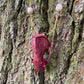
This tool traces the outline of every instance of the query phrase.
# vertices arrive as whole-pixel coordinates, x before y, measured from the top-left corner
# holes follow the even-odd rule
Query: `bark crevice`
[[[4,58],[5,56],[4,60],[1,71],[2,76],[1,74],[1,82],[0,83],[2,84],[6,84],[8,76],[8,74],[12,67],[11,60],[12,62],[12,56],[11,58],[12,54],[13,46],[12,39],[10,38],[10,34],[7,34],[6,41],[6,42],[8,45],[7,44],[7,49],[3,52],[6,52],[4,54]]]
[[[75,0],[73,0],[72,3],[70,10],[70,13],[68,14],[72,15],[73,8]]]

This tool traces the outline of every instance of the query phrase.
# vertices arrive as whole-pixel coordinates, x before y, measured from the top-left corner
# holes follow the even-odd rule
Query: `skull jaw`
[[[45,70],[46,65],[47,66],[49,62],[47,60],[43,59],[44,60],[40,60],[36,61],[38,60],[33,60],[33,63],[37,72],[44,72]]]

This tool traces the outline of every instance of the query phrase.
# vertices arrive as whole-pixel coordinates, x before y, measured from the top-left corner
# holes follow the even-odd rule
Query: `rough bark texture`
[[[27,7],[29,6],[30,0],[0,0],[0,84],[84,84],[84,0],[60,0],[63,5],[63,10],[60,12],[57,24],[54,40],[55,47],[54,48],[50,63],[49,64],[46,68],[45,73],[38,73],[36,72],[33,64],[30,58],[29,51],[31,48],[31,40],[32,36],[30,16],[26,12]],[[50,32],[53,28],[55,22],[56,16],[55,7],[58,2],[58,0],[31,0],[32,6],[37,5],[37,9],[33,15],[32,14],[33,20],[33,22],[35,27],[39,33],[48,32]],[[48,38],[52,43],[52,32],[49,36],[48,34]],[[45,57],[47,57],[47,54],[45,54]],[[36,32],[33,32],[33,36],[35,33]]]

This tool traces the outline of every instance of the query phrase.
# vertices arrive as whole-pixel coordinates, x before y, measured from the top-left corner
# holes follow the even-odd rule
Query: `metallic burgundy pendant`
[[[33,55],[34,53],[33,63],[37,72],[44,72],[45,68],[48,64],[50,60],[51,54],[51,49],[50,51],[49,47],[53,47],[53,43],[52,45],[49,40],[45,37],[45,34],[37,34],[33,36],[32,39],[32,44],[31,42],[32,47]],[[47,60],[43,58],[43,56],[46,51],[50,52],[49,53],[49,59]]]

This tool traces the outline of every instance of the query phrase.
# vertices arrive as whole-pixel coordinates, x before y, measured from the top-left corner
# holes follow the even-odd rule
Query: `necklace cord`
[[[30,16],[31,22],[32,34],[33,36],[33,29],[34,31],[35,29],[35,33],[39,33],[36,31],[36,28],[34,27],[32,14]],[[32,4],[31,0],[30,1],[29,5],[31,8],[31,2]]]
[[[57,25],[58,17],[59,11],[57,11],[55,23],[53,28],[52,31],[48,32],[50,33],[42,32],[46,34],[47,35],[51,35],[49,34],[53,33],[52,40],[52,42],[54,42],[55,30],[55,29]],[[33,31],[34,29],[36,34],[37,33],[38,33],[36,30],[36,28],[35,28],[33,23],[33,19],[32,15],[30,15],[31,21],[32,34],[33,36]],[[31,8],[31,0],[30,1],[29,5]],[[60,0],[58,0],[58,3],[60,3]]]

